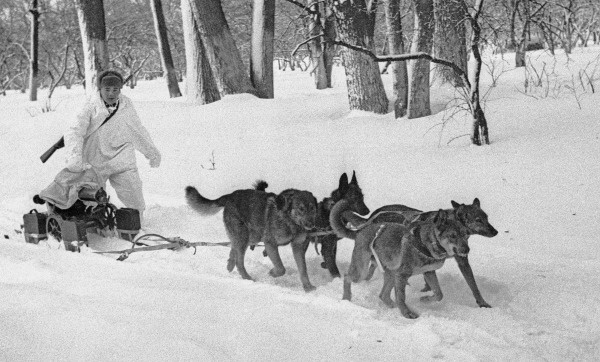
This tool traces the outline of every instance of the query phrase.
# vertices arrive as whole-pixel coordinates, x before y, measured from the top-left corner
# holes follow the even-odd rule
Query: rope
[[[195,246],[230,246],[229,242],[212,243],[208,242],[190,242],[179,237],[168,238],[158,234],[144,234],[131,241],[132,245],[131,249],[115,251],[96,251],[93,253],[104,254],[120,254],[118,261],[122,261],[128,258],[131,253],[145,251],[149,251],[167,249],[177,249],[194,247],[194,256],[197,250]],[[151,237],[155,237],[154,241],[158,240],[167,241],[169,244],[149,245],[138,242],[141,240],[146,240]],[[141,247],[135,248],[135,245],[147,245]]]
[[[381,224],[374,237],[369,246],[372,253],[381,272],[384,273],[384,269],[376,252],[375,251],[373,246],[375,241],[379,236],[381,232],[386,226],[386,224]]]

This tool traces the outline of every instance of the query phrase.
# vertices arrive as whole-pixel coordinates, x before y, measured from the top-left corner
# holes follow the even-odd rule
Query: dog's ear
[[[480,200],[477,198],[475,198],[473,202],[473,206],[474,206],[478,208],[480,208]]]
[[[353,171],[352,179],[351,180],[350,184],[357,185],[358,185],[358,183],[356,177],[355,171]]]
[[[453,200],[451,200],[452,207],[455,209],[458,209],[461,205]]]
[[[338,188],[338,193],[339,191],[342,195],[346,193],[348,189],[348,177],[346,173],[343,173],[340,178]]]

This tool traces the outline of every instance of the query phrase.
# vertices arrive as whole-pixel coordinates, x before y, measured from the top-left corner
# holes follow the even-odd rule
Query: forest
[[[482,63],[481,50],[491,48],[495,53],[514,52],[515,67],[527,67],[526,51],[543,49],[552,54],[559,48],[569,55],[574,47],[600,42],[600,0],[503,0],[499,1],[467,0],[348,0],[344,1],[254,0],[102,0],[84,1],[4,0],[0,6],[0,95],[13,88],[28,93],[31,101],[37,100],[37,88],[49,88],[45,111],[52,110],[51,98],[55,87],[93,82],[97,73],[105,69],[117,69],[128,77],[128,87],[135,87],[139,79],[166,78],[171,97],[186,95],[188,102],[203,104],[214,102],[228,94],[249,93],[262,98],[274,98],[273,67],[311,72],[317,89],[331,88],[331,68],[337,65],[345,68],[349,108],[383,114],[393,109],[396,117],[418,118],[431,114],[429,89],[436,84],[447,83],[455,87],[464,107],[473,115],[471,142],[477,145],[490,143],[479,83],[482,68],[494,72],[493,65]],[[381,72],[390,72],[394,80],[393,94],[390,98],[384,91],[380,76]],[[593,85],[595,74],[585,71],[580,77],[580,83]],[[179,82],[184,81],[185,90],[179,90]]]

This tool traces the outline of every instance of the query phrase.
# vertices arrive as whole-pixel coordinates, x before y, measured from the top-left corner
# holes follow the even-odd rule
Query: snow
[[[36,207],[30,198],[49,183],[64,163],[60,150],[44,165],[37,158],[62,135],[84,98],[82,88],[58,89],[52,99],[56,111],[41,113],[45,90],[39,90],[40,102],[28,102],[26,93],[10,92],[0,102],[0,361],[67,360],[193,360],[212,361],[329,360],[600,361],[600,258],[598,240],[600,233],[599,94],[572,87],[572,77],[598,59],[599,47],[578,49],[569,58],[560,52],[555,59],[545,52],[529,52],[532,66],[542,69],[544,63],[555,65],[548,85],[557,91],[544,98],[542,85],[533,96],[523,93],[524,70],[511,68],[512,55],[486,55],[504,70],[485,103],[492,145],[479,147],[469,145],[470,120],[463,113],[450,118],[451,88],[432,86],[433,116],[409,120],[348,110],[343,69],[335,68],[334,88],[317,92],[308,73],[276,71],[275,100],[265,100],[246,95],[229,96],[205,107],[187,104],[184,99],[170,99],[163,80],[143,82],[123,93],[130,97],[163,155],[161,168],[151,169],[141,154],[138,160],[148,206],[145,219],[146,229],[170,237],[178,236],[193,242],[227,242],[221,216],[201,217],[186,206],[183,189],[191,184],[210,199],[250,185],[257,179],[267,180],[273,193],[292,187],[311,191],[320,200],[336,188],[341,173],[355,171],[371,211],[385,204],[400,203],[425,210],[448,208],[451,200],[469,204],[477,196],[492,223],[500,232],[495,238],[470,237],[470,259],[480,290],[492,309],[479,309],[455,262],[449,260],[438,274],[445,299],[427,304],[420,301],[423,279],[413,276],[407,289],[407,304],[421,316],[415,320],[404,319],[397,309],[388,309],[377,297],[383,278],[378,272],[371,281],[353,285],[353,301],[342,301],[342,280],[329,277],[312,245],[307,252],[309,277],[318,290],[304,293],[289,245],[280,248],[287,275],[274,279],[267,274],[272,265],[259,248],[246,254],[246,267],[256,282],[242,280],[236,271],[230,273],[225,269],[229,248],[218,246],[136,253],[119,263],[114,254],[98,254],[93,251],[121,250],[129,246],[121,239],[91,235],[89,246],[70,254],[55,239],[27,245],[19,231],[23,214]],[[353,241],[339,242],[338,263],[342,274],[348,267]],[[487,91],[492,78],[483,68],[483,94]],[[391,94],[389,74],[383,76],[387,91]],[[121,206],[110,188],[112,201]]]

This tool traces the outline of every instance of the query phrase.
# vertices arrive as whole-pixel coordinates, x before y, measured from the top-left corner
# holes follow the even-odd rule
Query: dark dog
[[[214,200],[205,199],[194,187],[188,186],[186,190],[186,198],[189,205],[202,215],[213,215],[223,208],[223,218],[226,230],[231,243],[231,249],[227,269],[232,272],[234,264],[243,279],[252,279],[244,267],[244,257],[248,246],[255,245],[260,241],[264,242],[266,252],[275,267],[270,272],[271,276],[276,277],[284,275],[285,271],[277,246],[291,244],[293,253],[304,289],[310,291],[315,289],[308,279],[305,255],[309,242],[307,238],[307,233],[314,228],[316,215],[316,200],[310,192],[291,189],[286,190],[277,195],[256,189],[238,190]],[[266,184],[259,183],[264,191]]]
[[[466,229],[468,235],[481,235],[487,237],[495,237],[499,232],[489,223],[487,214],[481,209],[480,200],[476,197],[471,205],[460,204],[451,200],[452,209],[445,210],[448,214],[448,218],[456,221],[462,224]],[[357,216],[352,216],[352,223],[356,226],[362,222],[374,223],[385,222],[392,222],[399,223],[407,227],[413,222],[431,220],[436,216],[437,212],[424,212],[402,205],[387,205],[374,211],[367,221],[361,221]],[[455,259],[463,276],[472,292],[478,306],[489,308],[491,307],[482,297],[475,280],[467,255],[456,255]],[[393,287],[392,283],[385,283],[383,292],[387,291],[388,296],[390,294]],[[426,277],[426,284],[423,291],[429,291],[431,288]],[[371,274],[374,270],[374,264],[371,269]]]
[[[457,255],[467,256],[469,250],[467,242],[468,235],[464,227],[459,222],[449,219],[447,211],[439,210],[432,219],[414,223],[407,227],[399,223],[393,222],[371,223],[356,231],[348,229],[342,219],[343,215],[349,209],[345,201],[341,201],[333,207],[330,217],[330,223],[338,236],[354,239],[355,243],[348,272],[344,277],[344,286],[343,299],[351,301],[351,284],[368,278],[369,270],[369,265],[374,259],[384,272],[384,286],[380,294],[382,301],[392,308],[394,304],[386,288],[386,284],[392,284],[396,292],[396,302],[403,316],[407,318],[417,318],[416,314],[405,305],[405,290],[408,278],[416,274],[423,274],[433,289],[433,296],[422,297],[424,301],[440,301],[443,297],[435,271],[443,266],[445,259]]]
[[[339,180],[338,188],[332,192],[330,197],[326,197],[322,201],[318,203],[316,225],[319,230],[331,230],[329,219],[331,208],[338,202],[342,200],[346,200],[351,210],[356,213],[363,216],[369,214],[370,210],[364,203],[364,197],[361,188],[359,187],[355,172],[354,171],[350,183],[346,174],[342,174]],[[328,269],[332,277],[341,277],[336,263],[337,243],[340,238],[334,234],[329,235],[319,236],[315,237],[315,242],[321,245],[321,252],[324,260],[321,267]]]

